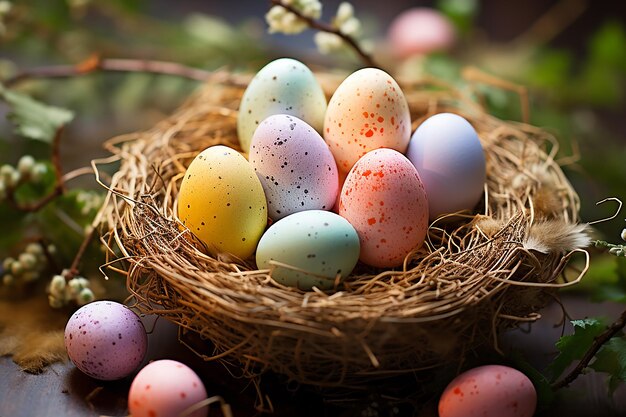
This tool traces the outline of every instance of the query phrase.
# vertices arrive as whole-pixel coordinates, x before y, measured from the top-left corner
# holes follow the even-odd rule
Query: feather
[[[591,241],[590,232],[590,228],[588,224],[574,224],[558,220],[548,220],[536,222],[532,225],[523,244],[525,249],[532,250],[543,253],[564,253],[589,246]]]

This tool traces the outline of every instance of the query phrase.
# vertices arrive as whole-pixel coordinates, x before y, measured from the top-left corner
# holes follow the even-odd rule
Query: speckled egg
[[[273,114],[289,114],[297,117],[305,121],[318,131],[322,131],[327,104],[326,98],[322,89],[311,70],[301,62],[290,58],[280,58],[269,63],[258,72],[248,85],[242,97],[237,122],[238,135],[242,150],[246,153],[249,151],[250,143],[255,130],[264,119]]]
[[[268,117],[260,124],[253,137],[250,150],[249,159],[263,186],[267,200],[269,216],[275,221],[295,212],[315,209],[330,210],[334,204],[338,193],[338,177],[336,164],[328,146],[317,132],[304,121],[294,116],[281,114]]]
[[[272,225],[261,238],[256,254],[257,266],[261,269],[272,269],[271,276],[282,284],[308,290],[315,286],[321,289],[332,289],[336,283],[350,274],[358,260],[360,249],[359,239],[356,230],[347,220],[332,212],[319,210],[310,210],[296,213],[286,217]]]
[[[357,162],[347,176],[340,195],[339,204],[339,214],[348,220],[357,230],[361,244],[360,260],[369,265],[377,267],[395,267],[401,265],[407,254],[421,245],[424,241],[428,226],[428,203],[426,193],[416,169],[405,156],[392,149],[377,149],[369,152]]]
[[[434,219],[443,214],[473,209],[482,197],[486,178],[486,165],[484,152],[476,131],[468,121],[459,115],[448,113],[441,113],[427,118],[417,129],[412,136],[406,155],[416,168],[428,194],[430,219]]]
[[[532,417],[535,411],[537,400],[536,390],[528,377],[519,371],[509,367],[497,365],[488,365],[475,368],[463,373],[455,378],[447,387],[440,398],[439,405],[439,417]]]
[[[211,252],[226,252],[244,259],[252,255],[267,223],[267,208],[263,188],[254,170],[247,160],[238,152],[226,146],[219,145],[207,148],[192,161],[185,174],[179,190],[177,207],[179,220],[205,244]]]
[[[357,160],[370,150],[381,148],[390,148],[405,153],[411,134],[411,124],[409,110],[405,96],[394,79],[384,71],[373,68],[365,68],[351,74],[338,86],[329,103],[324,123],[324,138],[328,144],[340,170],[348,172]]]
[[[145,366],[135,377],[130,388],[128,398],[128,405],[130,413],[133,417],[178,417],[195,404],[207,399],[207,392],[201,380],[195,372],[187,366],[177,361],[165,359],[152,362]],[[208,406],[205,406],[184,416],[189,417],[206,417],[208,413]]]
[[[100,380],[114,380],[123,378],[129,375],[139,366],[143,359],[147,348],[147,338],[145,329],[139,317],[124,305],[113,301],[97,301],[85,305],[76,311],[70,318],[66,326],[64,334],[65,346],[70,359],[83,373]]]

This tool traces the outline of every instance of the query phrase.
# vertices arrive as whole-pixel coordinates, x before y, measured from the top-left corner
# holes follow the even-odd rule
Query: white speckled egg
[[[179,190],[177,210],[179,218],[185,226],[207,245],[210,251],[231,253],[243,259],[252,255],[267,223],[267,214],[266,201],[262,185],[249,162],[238,152],[226,146],[219,145],[207,148],[197,156],[188,167]]]
[[[130,413],[133,417],[176,417],[180,416],[193,405],[207,399],[207,393],[203,383],[196,373],[186,365],[173,360],[164,359],[152,362],[145,366],[136,376],[131,385],[128,396],[128,405]],[[183,415],[189,417],[205,417],[209,414],[207,405],[191,413]]]
[[[330,210],[334,204],[338,193],[338,177],[336,164],[328,146],[321,137],[310,125],[294,116],[281,114],[270,116],[262,122],[253,137],[250,150],[249,159],[263,186],[267,200],[269,216],[275,221],[295,212],[315,209]]]
[[[329,103],[324,123],[324,138],[328,144],[340,170],[348,172],[357,160],[370,150],[381,148],[390,148],[405,153],[411,134],[411,125],[409,109],[405,96],[394,79],[384,71],[373,68],[365,68],[351,74],[338,86]]]
[[[327,103],[323,90],[308,67],[299,61],[289,58],[280,58],[269,63],[259,71],[251,81],[245,91],[241,100],[237,123],[238,136],[243,152],[248,153],[253,134],[260,123],[269,116],[275,114],[290,114],[304,120],[320,133],[322,129]]]
[[[519,371],[509,367],[497,365],[488,365],[475,368],[460,374],[449,384],[440,398],[439,405],[439,417],[532,417],[535,411],[537,400],[536,390],[529,378]]]
[[[359,255],[359,239],[355,230],[348,221],[335,213],[319,210],[309,210],[290,215],[275,223],[268,229],[259,242],[256,256],[257,266],[261,269],[270,268],[272,277],[282,284],[308,290],[315,286],[321,289],[333,289],[337,275],[342,279],[349,275],[357,263]],[[273,262],[289,265],[293,268],[273,264]]]
[[[114,380],[123,378],[129,375],[139,366],[143,359],[147,348],[147,338],[145,329],[139,317],[132,311],[122,304],[111,301],[97,301],[85,305],[76,311],[70,318],[66,326],[64,334],[65,346],[70,359],[83,373],[100,380]]]
[[[392,149],[377,149],[369,152],[355,164],[345,180],[339,199],[339,214],[348,220],[357,230],[361,244],[360,260],[369,265],[377,267],[395,267],[401,265],[407,254],[418,247],[423,243],[428,227],[428,203],[426,193],[416,169],[404,155]]]
[[[429,201],[429,211],[431,220],[443,214],[473,209],[482,197],[486,178],[486,169],[484,152],[477,134],[471,124],[461,116],[450,113],[441,113],[430,117],[423,122],[414,133],[410,142],[406,155],[416,168],[425,187]]]

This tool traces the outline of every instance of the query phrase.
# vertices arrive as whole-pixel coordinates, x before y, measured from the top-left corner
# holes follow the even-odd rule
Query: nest
[[[212,145],[223,144],[238,149],[236,122],[239,102],[249,78],[219,72],[177,111],[150,130],[113,138],[105,146],[114,154],[109,159],[93,162],[97,175],[104,164],[119,162],[119,169],[105,185],[110,193],[97,221],[106,229],[102,239],[112,256],[106,266],[126,275],[128,287],[142,313],[156,313],[209,340],[199,353],[207,360],[217,359],[242,369],[245,376],[253,376],[271,370],[297,382],[319,386],[359,386],[376,378],[416,372],[456,361],[470,351],[487,343],[496,347],[500,331],[540,318],[538,312],[547,302],[556,288],[578,282],[585,270],[567,278],[568,263],[586,242],[584,226],[578,225],[579,200],[555,159],[557,148],[554,138],[539,128],[520,123],[505,122],[490,115],[456,89],[432,79],[400,83],[407,98],[415,128],[424,118],[439,112],[455,112],[467,118],[477,130],[486,155],[487,179],[484,198],[473,214],[458,214],[431,223],[425,245],[408,255],[402,267],[386,271],[361,265],[334,292],[302,291],[280,285],[271,278],[271,270],[257,270],[252,260],[240,260],[227,255],[210,256],[191,232],[182,227],[176,216],[176,196],[186,168],[197,153]],[[329,96],[342,78],[318,73]]]

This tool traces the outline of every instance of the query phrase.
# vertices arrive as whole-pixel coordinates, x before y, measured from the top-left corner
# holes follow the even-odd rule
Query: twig
[[[50,202],[62,194],[66,191],[60,159],[60,145],[63,129],[63,127],[59,127],[56,132],[52,144],[52,151],[51,160],[53,165],[55,176],[55,185],[53,190],[48,194],[36,202],[26,204],[22,204],[17,201],[15,194],[15,188],[9,188],[7,195],[7,202],[12,205],[15,209],[26,212],[36,212],[43,208]]]
[[[269,0],[272,5],[280,6],[297,16],[301,20],[305,21],[310,28],[337,35],[355,51],[367,66],[382,68],[376,64],[372,57],[361,48],[354,38],[344,33],[340,30],[330,25],[316,20],[310,17],[304,15],[296,8],[291,5],[285,3],[281,0]]]
[[[566,387],[578,377],[590,363],[602,346],[623,329],[626,325],[626,310],[624,310],[618,319],[614,322],[602,333],[595,338],[590,348],[586,352],[574,369],[560,381],[552,385],[552,389],[555,390]]]
[[[95,54],[84,61],[76,65],[60,65],[46,66],[25,70],[8,79],[3,82],[6,87],[11,87],[21,82],[32,79],[49,78],[69,78],[89,74],[100,71],[123,72],[140,72],[167,75],[172,75],[199,81],[206,81],[212,73],[204,70],[190,67],[177,63],[162,61],[130,59],[102,59]]]
[[[77,276],[80,272],[78,267],[84,255],[95,235],[95,228],[90,226],[77,252],[69,269],[63,274],[64,278],[68,281]]]

